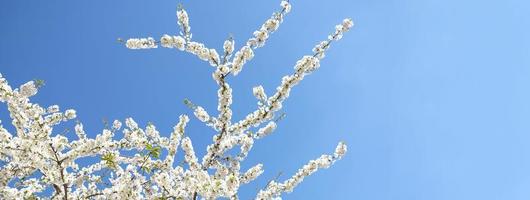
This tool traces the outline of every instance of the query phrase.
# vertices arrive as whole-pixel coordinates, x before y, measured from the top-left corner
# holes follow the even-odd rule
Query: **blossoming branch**
[[[37,199],[43,197],[54,199],[210,199],[224,198],[237,199],[240,186],[252,182],[263,173],[264,164],[258,163],[249,169],[241,169],[240,164],[245,160],[255,141],[271,134],[277,127],[278,112],[294,86],[320,67],[320,60],[324,58],[325,52],[333,42],[341,39],[343,34],[353,26],[352,20],[344,19],[327,38],[313,47],[313,54],[304,56],[295,64],[293,73],[284,77],[274,93],[268,96],[262,86],[253,87],[253,94],[257,100],[257,109],[236,122],[232,118],[232,90],[226,79],[229,75],[237,76],[248,61],[254,57],[254,51],[264,45],[269,37],[275,32],[291,9],[289,1],[281,1],[281,10],[275,13],[236,51],[234,39],[230,37],[224,42],[221,55],[214,49],[192,39],[188,13],[180,6],[177,11],[177,21],[181,31],[178,35],[163,35],[158,41],[151,37],[128,39],[124,44],[130,49],[173,48],[193,54],[213,67],[212,77],[219,87],[217,112],[208,112],[202,107],[185,99],[185,104],[192,108],[196,118],[210,127],[216,132],[206,150],[206,155],[198,159],[191,139],[185,135],[185,129],[190,117],[182,114],[169,137],[163,137],[152,123],[142,128],[130,117],[123,122],[115,120],[93,138],[88,138],[80,121],[73,127],[78,139],[71,140],[53,130],[55,126],[76,118],[76,110],[69,109],[62,111],[56,104],[45,108],[30,102],[29,98],[36,95],[41,82],[31,81],[14,90],[0,73],[0,101],[7,104],[14,130],[12,134],[0,125],[0,199]],[[285,181],[272,180],[256,194],[256,200],[281,199],[282,193],[291,192],[306,177],[323,168],[327,168],[343,157],[348,147],[340,141],[332,154],[326,154],[308,162],[291,177]],[[97,161],[85,166],[79,166],[79,161],[89,157],[98,157]],[[178,160],[174,157],[179,149],[183,150],[184,158]],[[114,135],[120,131],[124,137],[118,138]],[[44,192],[48,188],[52,188],[53,192]]]

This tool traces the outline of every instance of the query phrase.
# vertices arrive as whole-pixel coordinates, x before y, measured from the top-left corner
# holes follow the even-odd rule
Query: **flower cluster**
[[[262,164],[258,164],[256,165],[245,172],[241,177],[241,182],[244,183],[249,183],[249,182],[254,180],[255,179],[264,172],[262,168],[263,166]]]
[[[173,48],[193,54],[216,68],[211,75],[219,86],[217,114],[212,116],[202,107],[185,100],[185,104],[192,108],[195,116],[217,133],[212,136],[213,143],[207,146],[205,155],[201,158],[197,157],[192,141],[184,132],[190,119],[185,115],[180,116],[169,137],[164,137],[152,122],[142,127],[132,118],[127,118],[123,121],[115,120],[93,137],[88,137],[81,122],[76,122],[73,130],[78,138],[70,139],[63,135],[68,131],[58,132],[62,123],[76,119],[78,113],[72,109],[61,110],[56,104],[45,108],[30,102],[29,98],[36,95],[41,85],[40,81],[30,81],[13,90],[0,73],[0,102],[6,103],[14,129],[12,133],[0,125],[0,199],[34,199],[46,196],[45,189],[50,188],[54,191],[46,199],[213,199],[221,198],[238,199],[239,187],[258,178],[264,171],[263,164],[259,163],[248,169],[242,169],[241,165],[256,142],[274,132],[283,115],[275,119],[276,112],[281,109],[283,101],[288,98],[291,89],[320,66],[320,61],[332,42],[340,39],[353,25],[351,19],[345,19],[326,40],[316,45],[313,55],[304,56],[295,64],[293,73],[284,77],[273,95],[268,97],[263,86],[253,87],[252,92],[258,101],[257,109],[235,123],[232,119],[232,90],[226,79],[229,74],[236,75],[240,73],[244,65],[253,58],[255,49],[261,47],[282,22],[285,15],[291,11],[291,3],[282,0],[280,11],[273,14],[239,50],[235,52],[235,42],[231,36],[224,42],[221,56],[214,49],[192,39],[188,13],[180,6],[177,11],[177,23],[182,31],[177,35],[163,35],[158,42],[151,37],[128,39],[124,45],[130,49],[147,49],[160,47]],[[257,193],[256,199],[281,199],[282,193],[291,191],[308,176],[320,169],[329,167],[344,156],[347,150],[346,144],[340,142],[332,155],[323,155],[305,165],[290,178],[282,182],[273,180]],[[184,159],[174,158],[180,148],[183,152]]]
[[[256,140],[257,139],[262,138],[268,135],[273,132],[276,128],[277,126],[275,122],[273,121],[271,121],[265,126],[259,129],[255,135]]]
[[[166,34],[162,36],[160,42],[162,47],[169,48],[176,48],[182,51],[184,50],[186,42],[184,38],[181,36],[171,36]]]
[[[126,47],[130,49],[146,49],[157,48],[157,42],[151,37],[147,37],[149,38],[132,38],[127,40],[126,43]]]
[[[179,4],[179,8],[177,10],[177,23],[181,28],[181,35],[183,35],[186,39],[188,42],[191,38],[191,32],[190,34],[191,28],[189,24],[189,18],[187,13]]]
[[[225,83],[219,88],[218,93],[218,108],[217,108],[219,112],[218,121],[222,124],[217,125],[220,126],[229,125],[229,121],[231,120],[232,114],[232,109],[231,111],[230,106],[232,103],[232,90],[228,84],[229,83]]]
[[[223,45],[223,49],[225,53],[225,57],[233,53],[235,44],[233,38],[230,37],[229,39],[225,40],[224,44]],[[224,62],[226,62],[225,60]]]
[[[210,119],[210,117],[208,113],[204,110],[205,109],[199,106],[197,106],[194,112],[195,115],[200,121],[205,122],[209,121]]]
[[[266,100],[267,98],[267,96],[265,92],[263,87],[261,85],[253,88],[253,94],[258,100],[258,105],[262,106]]]
[[[242,69],[243,65],[254,57],[254,53],[251,47],[247,46],[244,46],[242,49],[235,53],[234,58],[232,62],[231,72],[233,75],[237,75]]]

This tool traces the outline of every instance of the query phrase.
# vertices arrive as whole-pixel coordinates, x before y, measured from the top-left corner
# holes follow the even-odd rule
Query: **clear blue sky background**
[[[333,151],[337,142],[344,139],[349,145],[349,154],[333,167],[306,179],[287,199],[440,200],[480,199],[487,200],[530,200],[530,4],[523,0],[492,1],[488,0],[411,0],[399,1],[387,0],[355,1],[351,0],[293,1],[292,12],[264,48],[257,50],[255,59],[246,66],[240,76],[228,78],[234,89],[234,118],[239,119],[256,107],[250,88],[261,83],[271,95],[282,76],[292,72],[294,62],[310,52],[315,43],[326,37],[343,18],[352,17],[356,23],[355,28],[331,48],[320,69],[295,88],[284,106],[287,116],[273,135],[257,143],[244,168],[263,161],[266,172],[257,183],[243,187],[242,199],[247,199],[281,170],[284,174],[282,180],[293,173],[308,160]],[[182,113],[192,114],[181,102],[186,97],[210,110],[216,109],[216,86],[210,75],[213,69],[192,55],[168,49],[141,51],[128,50],[116,42],[117,37],[160,36],[165,33],[178,33],[175,18],[176,0],[147,1],[143,0],[42,1],[4,0],[0,2],[0,71],[14,86],[36,78],[46,80],[46,85],[33,100],[44,105],[58,104],[65,108],[77,108],[79,118],[93,135],[102,129],[101,119],[123,119],[131,115],[143,126],[150,120],[167,135]],[[231,32],[240,46],[278,6],[279,1],[213,1],[189,1],[182,1],[190,15],[194,38],[218,49]],[[212,131],[193,119],[188,129],[199,154],[203,156],[205,144],[210,143]],[[0,115],[5,121],[7,115],[3,106]]]

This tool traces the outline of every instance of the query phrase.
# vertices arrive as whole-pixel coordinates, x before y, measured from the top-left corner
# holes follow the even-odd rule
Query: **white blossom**
[[[354,24],[352,20],[349,18],[345,18],[347,19],[344,19],[342,24],[344,28],[343,31],[347,31],[351,28],[352,28]]]
[[[257,86],[253,88],[253,95],[261,102],[265,102],[267,98],[267,94],[266,96],[264,89],[261,85],[259,86]]]
[[[345,154],[347,151],[347,146],[342,142],[341,142],[337,145],[334,155],[337,158],[342,158]]]
[[[241,182],[244,183],[248,183],[252,181],[262,174],[263,172],[263,168],[262,170],[263,165],[262,164],[258,164],[256,165],[245,172],[241,177]]]
[[[130,49],[145,49],[156,48],[158,47],[155,40],[151,37],[147,37],[149,38],[132,38],[127,40],[126,43],[126,47]]]
[[[234,50],[234,46],[235,44],[233,39],[230,38],[226,40],[225,41],[223,45],[223,49],[226,55],[227,54],[232,54]]]
[[[209,49],[209,57],[210,65],[214,66],[218,66],[216,65],[220,64],[220,59],[219,55],[215,49]]]
[[[194,112],[195,115],[200,121],[205,122],[209,121],[210,119],[210,117],[208,113],[204,110],[205,109],[199,106],[197,106]]]
[[[186,39],[187,40],[191,39],[191,35],[190,31],[191,29],[189,23],[189,18],[187,12],[182,8],[178,9],[177,10],[177,22],[183,32],[182,34]]]
[[[115,130],[119,130],[121,128],[122,124],[119,120],[114,120],[112,124],[112,129]]]
[[[281,7],[286,11],[284,12],[289,13],[291,9],[291,6],[289,2],[284,0],[285,1],[281,1]]]
[[[260,138],[262,138],[268,135],[273,132],[276,128],[277,126],[275,122],[274,121],[270,121],[265,127],[261,128],[256,132],[256,136],[255,137],[259,139]]]
[[[165,162],[168,168],[172,167],[174,161],[174,157],[177,151],[177,147],[178,147],[184,134],[185,128],[189,120],[188,116],[184,115],[179,116],[179,120],[178,124],[174,127],[170,137],[168,147],[167,146],[168,154],[164,162]]]
[[[185,137],[182,141],[181,147],[185,153],[185,160],[189,165],[191,170],[198,170],[199,168],[200,167],[196,156],[190,139],[189,137]]]
[[[57,105],[51,105],[53,106],[49,106],[47,109],[47,112],[50,113],[54,113],[59,112],[59,106]]]
[[[248,61],[254,57],[254,54],[252,49],[248,46],[244,46],[240,51],[236,52],[236,53],[232,62],[232,71],[231,71],[233,75],[237,75],[242,69],[243,65]]]
[[[229,121],[231,120],[232,116],[232,109],[231,111],[230,106],[232,103],[232,90],[229,85],[228,83],[225,83],[219,88],[218,93],[218,106],[219,116],[217,117],[218,121],[218,126],[221,127],[225,127],[229,125]]]
[[[176,48],[182,51],[183,50],[184,50],[186,42],[184,38],[181,36],[172,36],[165,34],[161,37],[160,42],[161,46],[167,48]]]
[[[126,126],[132,130],[138,129],[138,124],[131,118],[127,118],[125,121]]]
[[[297,61],[295,68],[295,70],[300,71],[304,73],[310,73],[317,69],[320,65],[319,63],[319,59],[315,57],[311,56],[304,56],[301,60]]]
[[[79,139],[84,139],[86,138],[86,134],[83,128],[83,124],[82,123],[78,123],[75,125],[75,129],[76,135],[77,135]]]
[[[26,97],[30,97],[36,94],[37,92],[37,88],[34,82],[35,81],[30,81],[20,86],[20,93],[21,95]]]
[[[174,46],[173,37],[166,34],[165,34],[161,37],[160,42],[161,46],[163,47],[170,48],[174,48]]]
[[[66,110],[64,114],[66,119],[70,120],[76,118],[76,111],[72,109],[67,109],[69,110]]]
[[[216,50],[214,49],[208,49],[204,44],[197,42],[192,42],[194,41],[186,43],[185,51],[186,51],[195,55],[199,57],[200,59],[205,61],[209,61],[210,65],[213,66],[218,66],[220,63],[220,58]]]

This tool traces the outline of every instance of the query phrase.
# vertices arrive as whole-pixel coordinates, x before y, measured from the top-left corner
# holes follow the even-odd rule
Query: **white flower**
[[[159,133],[156,129],[156,127],[152,124],[151,123],[145,128],[145,132],[148,137],[153,138],[159,138]]]
[[[184,51],[185,47],[186,42],[184,38],[180,36],[173,36],[174,47],[177,48],[182,51],[183,49]]]
[[[256,133],[256,138],[262,138],[268,135],[273,132],[276,128],[277,126],[275,122],[274,121],[270,121],[265,127],[259,129]]]
[[[220,112],[218,117],[219,123],[223,126],[228,125],[228,123],[232,116],[232,112],[230,108],[230,106],[232,103],[232,90],[229,85],[228,83],[225,83],[219,88],[218,93],[218,111]]]
[[[223,49],[226,54],[231,54],[234,50],[234,43],[233,39],[230,38],[230,39],[225,40],[224,44],[223,45]]]
[[[243,158],[247,156],[249,151],[250,151],[254,143],[254,142],[253,138],[249,135],[242,135],[239,140],[239,144],[242,146],[240,147],[241,151],[239,156],[241,157],[239,158]]]
[[[209,121],[210,117],[206,111],[202,107],[198,106],[197,106],[194,112],[195,115],[200,121],[205,122]]]
[[[144,49],[157,48],[157,46],[156,41],[151,37],[147,37],[149,38],[132,38],[127,40],[126,43],[126,47],[130,49]]]
[[[218,71],[219,69],[220,73],[225,74],[229,73],[230,69],[227,65],[221,65],[220,67],[219,65]]]
[[[245,172],[241,177],[241,182],[244,183],[248,183],[254,180],[260,175],[263,173],[263,168],[262,170],[263,165],[262,164],[258,164],[256,165]]]
[[[119,120],[114,120],[112,125],[112,129],[115,130],[119,130],[121,128],[122,124]]]
[[[203,46],[198,53],[199,58],[205,61],[208,61],[210,57],[210,53],[209,49],[208,49]]]
[[[259,30],[254,32],[256,46],[260,47],[264,45],[266,40],[267,40],[269,36],[268,37],[268,32],[265,30]]]
[[[208,61],[209,61],[212,66],[216,66],[220,63],[220,59],[218,54],[215,49],[210,49],[206,48],[204,44],[196,42],[188,42],[186,46],[186,51],[198,56],[201,60]]]
[[[190,29],[189,22],[189,18],[187,12],[183,9],[178,9],[177,12],[178,23],[183,31],[184,31],[184,36],[187,38],[191,37],[190,32],[189,34],[191,27]]]
[[[126,126],[132,130],[138,129],[138,124],[131,118],[126,118],[125,122]]]
[[[263,24],[262,29],[266,29],[265,30],[270,32],[275,31],[276,31],[279,26],[280,22],[276,19],[272,18],[273,19],[269,19]]]
[[[85,132],[83,128],[83,124],[81,123],[77,123],[75,126],[75,130],[76,134],[78,137],[78,138],[82,139],[86,138],[86,136]]]
[[[225,178],[225,181],[227,189],[229,194],[233,194],[238,191],[236,190],[239,188],[240,182],[238,177],[233,174],[231,174]]]
[[[344,31],[348,31],[352,26],[353,28],[354,23],[353,22],[350,18],[345,18],[347,19],[344,19],[342,24],[344,29],[342,30]]]
[[[233,75],[237,75],[242,69],[242,66],[249,60],[253,58],[254,54],[252,49],[248,46],[244,46],[242,49],[235,54],[232,68],[232,73]]]
[[[72,109],[69,109],[65,111],[64,115],[66,119],[70,120],[76,118],[76,111]]]
[[[299,70],[305,73],[310,73],[317,69],[320,65],[319,63],[319,59],[311,56],[304,56],[301,60],[297,61],[295,68],[297,71]]]
[[[334,156],[338,158],[342,158],[345,154],[347,151],[347,146],[344,142],[340,142],[337,146],[335,151]]]
[[[189,165],[192,170],[196,170],[199,169],[200,165],[199,167],[198,161],[193,148],[191,141],[189,137],[185,137],[182,141],[181,147],[185,153],[185,160]]]
[[[216,65],[220,64],[220,59],[218,54],[216,50],[214,49],[209,49],[209,57],[210,65],[214,66],[218,66]]]
[[[284,0],[285,1],[281,1],[281,4],[280,4],[282,8],[283,8],[285,13],[289,13],[291,10],[291,6],[289,2]]]
[[[35,81],[30,81],[20,86],[20,94],[25,97],[30,97],[36,94],[37,92],[37,88],[34,82]]]
[[[313,52],[315,53],[315,57],[319,59],[323,59],[325,55],[325,53],[324,53],[329,47],[329,41],[322,41],[322,42],[318,44],[313,48]]]
[[[163,47],[170,48],[174,48],[174,44],[173,37],[166,34],[165,34],[161,37],[160,42],[161,46]]]
[[[259,86],[254,87],[253,90],[253,94],[259,101],[264,102],[266,101],[267,97],[263,88],[260,84]]]
[[[58,110],[60,110],[58,105],[51,105],[53,106],[49,106],[47,109],[47,112],[50,113],[55,113],[60,111]]]
[[[165,34],[161,37],[161,38],[160,42],[162,47],[171,48],[176,48],[182,51],[183,50],[185,49],[185,45],[186,43],[185,39],[181,36],[172,36]]]
[[[322,155],[321,157],[317,159],[317,163],[319,166],[319,168],[329,168],[332,163],[333,159],[333,157],[329,155]]]

